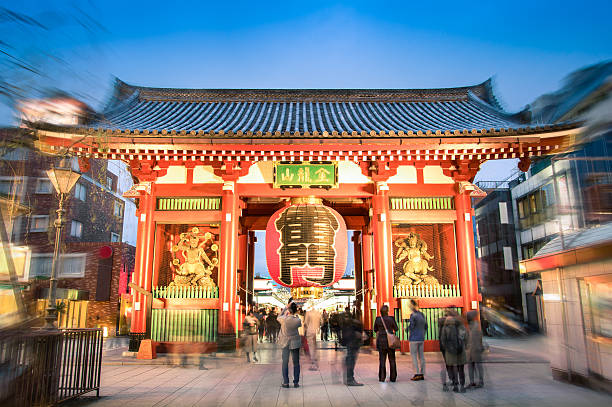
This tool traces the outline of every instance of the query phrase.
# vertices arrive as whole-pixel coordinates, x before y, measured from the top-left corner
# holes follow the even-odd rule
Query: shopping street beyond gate
[[[138,361],[121,357],[122,349],[107,351],[102,369],[101,398],[96,398],[94,393],[69,403],[68,406],[276,406],[526,406],[578,406],[587,404],[592,407],[612,405],[612,396],[561,382],[552,379],[546,355],[546,344],[541,340],[492,340],[485,368],[485,387],[463,393],[443,392],[440,379],[441,360],[438,352],[427,353],[426,381],[410,382],[413,372],[409,354],[397,355],[398,369],[398,380],[394,383],[378,381],[378,352],[363,348],[359,356],[356,369],[356,379],[364,383],[364,387],[347,387],[342,382],[342,369],[343,351],[334,351],[331,343],[324,345],[330,348],[320,350],[320,370],[310,371],[302,355],[301,388],[281,389],[280,351],[269,344],[263,344],[259,363],[247,364],[240,353],[229,355],[178,355],[147,361]]]

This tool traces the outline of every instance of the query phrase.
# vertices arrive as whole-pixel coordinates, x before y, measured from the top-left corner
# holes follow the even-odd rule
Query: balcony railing
[[[460,297],[461,295],[458,285],[439,285],[417,286],[396,286],[393,287],[393,294],[395,298],[406,297],[436,298]]]

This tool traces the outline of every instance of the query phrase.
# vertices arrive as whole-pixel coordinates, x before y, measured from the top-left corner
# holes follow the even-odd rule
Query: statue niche
[[[216,286],[211,276],[212,276],[214,269],[218,267],[219,262],[218,255],[218,245],[214,242],[212,233],[208,232],[203,234],[199,233],[199,228],[193,227],[190,232],[181,233],[179,242],[172,247],[173,256],[174,258],[171,265],[175,275],[173,280],[168,286],[189,286],[214,287]]]
[[[398,249],[396,253],[395,260],[397,264],[403,263],[402,272],[397,275],[395,281],[396,285],[405,286],[434,285],[440,285],[436,277],[427,274],[435,269],[429,265],[428,261],[434,258],[427,252],[428,248],[427,244],[416,232],[410,232],[407,236],[397,239],[394,243]]]

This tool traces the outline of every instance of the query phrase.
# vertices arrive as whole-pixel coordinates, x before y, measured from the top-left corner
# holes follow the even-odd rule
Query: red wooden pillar
[[[460,185],[460,190],[455,197],[455,206],[457,218],[455,223],[457,244],[457,257],[458,261],[460,286],[461,294],[463,298],[464,312],[474,309],[478,309],[478,300],[479,302],[475,254],[471,201],[469,189],[464,192]]]
[[[392,245],[391,226],[389,212],[389,208],[388,185],[384,182],[376,182],[376,193],[372,198],[372,203],[373,215],[371,221],[371,227],[373,234],[374,267],[376,290],[376,302],[378,311],[384,304],[390,307],[389,315],[393,315],[393,310],[395,307],[392,294],[393,280],[393,264]]]
[[[248,236],[246,232],[238,234],[238,240],[237,267],[239,276],[238,291],[238,295],[240,299],[240,312],[243,313],[248,310],[247,295],[247,240]]]
[[[220,302],[219,308],[218,329],[219,348],[222,350],[230,350],[235,348],[236,340],[235,332],[236,324],[236,305],[237,275],[238,225],[239,212],[238,197],[234,192],[235,185],[235,181],[226,181],[223,186],[220,237],[220,260],[218,281]]]
[[[354,272],[355,282],[355,286],[356,300],[358,304],[359,308],[359,312],[362,322],[364,317],[363,285],[363,276],[364,276],[362,264],[361,253],[361,231],[354,231],[351,240],[353,241],[354,255],[354,264],[355,268]]]
[[[246,276],[247,286],[247,304],[250,305],[253,303],[254,287],[254,266],[255,248],[255,244],[257,241],[254,231],[248,231],[247,268],[247,272]]]
[[[137,212],[138,219],[137,242],[134,274],[133,275],[133,282],[144,291],[151,292],[151,283],[153,268],[153,257],[155,238],[155,223],[153,217],[155,209],[155,197],[153,193],[154,184],[152,185],[150,193],[143,193],[140,197],[139,208]],[[147,332],[149,315],[147,296],[141,292],[132,288],[131,292],[133,300],[130,333],[132,341],[138,341],[145,338]]]
[[[374,286],[374,281],[372,262],[372,235],[367,232],[367,228],[363,228],[361,238],[362,255],[363,281],[363,294],[364,303],[363,307],[364,311],[364,329],[369,330],[373,330],[373,324],[371,314],[372,291]]]

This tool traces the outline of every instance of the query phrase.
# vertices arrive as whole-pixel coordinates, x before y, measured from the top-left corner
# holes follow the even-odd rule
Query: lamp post
[[[61,244],[62,231],[64,224],[64,216],[65,210],[63,206],[66,195],[70,193],[81,175],[80,172],[73,170],[68,159],[64,157],[58,166],[53,166],[47,171],[47,175],[59,196],[59,203],[56,211],[57,217],[54,222],[55,232],[55,238],[51,272],[48,296],[48,303],[46,317],[46,328],[54,329],[54,322],[58,316],[56,314],[57,310],[55,304],[56,300],[57,270],[59,262],[59,255]]]

